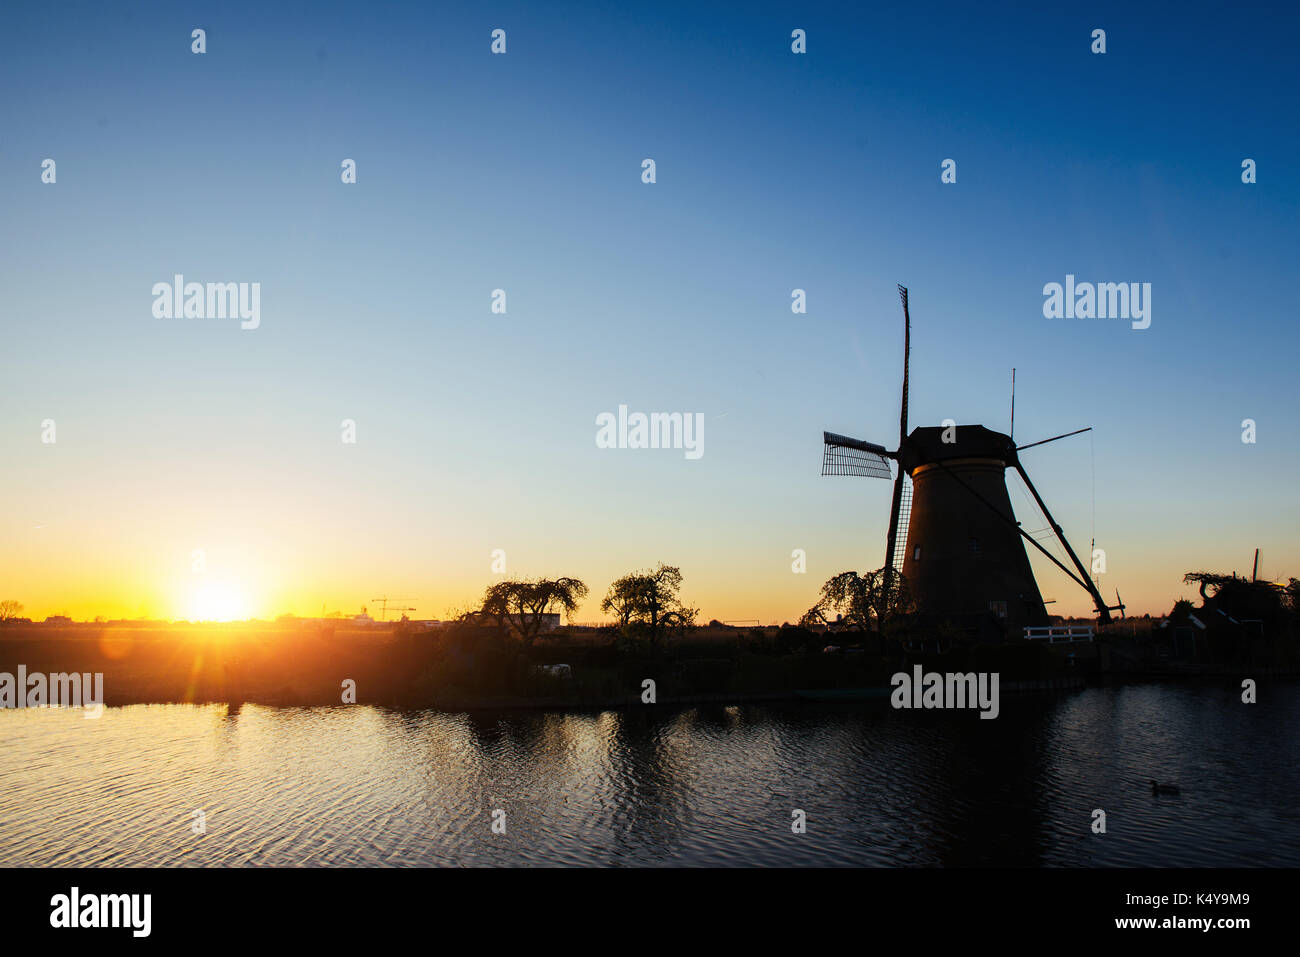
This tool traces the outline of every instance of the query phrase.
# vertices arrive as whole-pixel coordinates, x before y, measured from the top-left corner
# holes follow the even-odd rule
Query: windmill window
[[[989,609],[1000,619],[1007,619],[1007,601],[989,601]]]
[[[922,550],[920,544],[914,546],[913,555],[913,560],[918,562],[921,558]]]
[[[970,553],[977,555],[981,553],[981,548],[980,539],[976,537],[972,537],[969,541]]]

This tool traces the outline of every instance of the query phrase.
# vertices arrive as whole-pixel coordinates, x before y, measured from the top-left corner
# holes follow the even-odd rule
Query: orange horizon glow
[[[51,616],[67,616],[78,622],[125,620],[201,623],[269,622],[281,617],[351,619],[364,610],[377,622],[385,617],[381,605],[365,592],[338,598],[346,589],[339,588],[320,598],[304,590],[246,584],[237,576],[194,576],[194,580],[149,588],[113,587],[100,580],[80,600],[68,601],[54,595],[65,588],[35,587],[27,600],[19,576],[6,575],[7,590],[0,598],[11,598],[24,604],[18,616],[40,622]],[[814,574],[810,567],[808,574],[779,579],[776,584],[730,583],[730,593],[711,601],[703,596],[709,585],[724,585],[700,573],[684,582],[683,599],[702,608],[697,625],[715,619],[726,622],[793,623],[814,603],[822,582],[836,572]],[[1182,583],[1180,574],[1176,582],[1120,585],[1129,617],[1164,617],[1180,597],[1199,603],[1196,587]],[[433,597],[412,602],[409,618],[446,620],[477,606],[485,587],[502,575],[472,583],[422,590]],[[1095,618],[1086,593],[1050,569],[1036,569],[1049,614],[1078,618]],[[598,608],[607,586],[605,578],[578,575],[591,586],[591,594],[570,622],[596,622],[606,620]],[[414,582],[391,590],[403,595],[421,590]],[[1113,600],[1114,588],[1103,575],[1102,595]],[[386,619],[395,622],[404,613],[390,606]],[[633,567],[609,575],[610,582]],[[520,573],[506,577],[537,577]],[[1188,571],[1202,566],[1189,564]]]
[[[56,614],[79,620],[270,621],[280,616],[353,618],[364,606],[377,621],[383,615],[377,596],[401,596],[411,618],[447,620],[478,606],[486,587],[497,580],[565,576],[581,578],[591,591],[573,621],[604,621],[599,605],[611,581],[662,561],[682,569],[682,600],[702,610],[697,621],[795,623],[816,601],[823,582],[846,569],[869,570],[882,565],[888,498],[865,502],[851,483],[818,485],[818,510],[853,509],[847,521],[832,525],[775,512],[759,523],[746,510],[716,508],[709,517],[609,525],[604,511],[569,525],[558,537],[549,516],[515,505],[502,514],[469,509],[453,497],[427,499],[424,510],[408,515],[356,507],[368,493],[334,479],[303,493],[288,482],[257,476],[234,501],[206,480],[193,488],[169,477],[170,494],[150,495],[154,487],[138,478],[112,492],[92,486],[65,499],[54,521],[0,523],[0,599],[22,602],[21,616],[37,621]],[[1203,570],[1250,575],[1255,543],[1261,546],[1260,578],[1277,581],[1300,573],[1300,547],[1286,521],[1244,530],[1231,513],[1208,513],[1192,524],[1128,505],[1112,521],[1124,537],[1096,536],[1109,558],[1098,588],[1109,603],[1119,590],[1131,616],[1165,616],[1180,597],[1200,603],[1196,588],[1181,581],[1186,572]],[[1029,559],[1049,613],[1069,618],[1095,617],[1087,593],[1031,548]],[[1073,545],[1086,556],[1089,540],[1072,529],[1087,529],[1086,512],[1065,517]],[[1132,510],[1171,529],[1160,537],[1128,530],[1139,518]],[[794,573],[791,552],[806,551],[806,572]],[[507,555],[504,574],[492,565],[498,549]]]

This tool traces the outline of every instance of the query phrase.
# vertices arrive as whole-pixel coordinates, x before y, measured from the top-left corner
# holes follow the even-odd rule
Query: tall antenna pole
[[[1012,373],[1011,396],[1011,414],[1010,437],[1014,440],[1014,408],[1015,386],[1015,368],[1013,367]]]
[[[1255,550],[1254,565],[1252,576],[1252,582],[1257,580],[1259,552],[1258,546]]]

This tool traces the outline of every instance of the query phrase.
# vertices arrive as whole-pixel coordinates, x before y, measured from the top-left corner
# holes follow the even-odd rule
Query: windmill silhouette
[[[825,431],[822,474],[894,479],[886,547],[885,594],[891,602],[899,595],[899,580],[905,583],[922,619],[945,619],[973,626],[991,614],[1011,627],[1046,624],[1048,617],[1023,544],[1028,541],[1090,595],[1100,620],[1108,623],[1111,611],[1124,605],[1108,606],[1023,468],[1018,452],[1090,430],[1081,429],[1018,447],[1010,436],[975,425],[917,428],[908,433],[910,318],[907,287],[898,286],[905,322],[904,359],[898,445],[896,449]],[[1014,513],[1006,485],[1006,470],[1012,468],[1020,476],[1074,566],[1067,566],[1022,528]],[[892,474],[890,460],[898,464]]]

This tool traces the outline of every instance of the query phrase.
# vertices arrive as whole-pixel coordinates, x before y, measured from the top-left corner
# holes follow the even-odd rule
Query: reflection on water
[[[1300,686],[1270,684],[1259,705],[1247,706],[1223,687],[1152,685],[1091,689],[1061,696],[1006,696],[999,719],[985,722],[972,713],[895,712],[878,703],[834,706],[730,707],[578,714],[454,715],[347,707],[320,709],[167,705],[107,709],[99,721],[56,710],[0,711],[0,865],[528,865],[619,864],[765,865],[1300,865],[1300,744]],[[1180,784],[1180,798],[1152,797],[1151,779]],[[506,835],[491,834],[492,809],[506,810]],[[807,834],[791,833],[791,810],[807,812]],[[1106,835],[1089,830],[1094,807],[1107,813]],[[194,810],[204,811],[206,833],[192,833]]]

